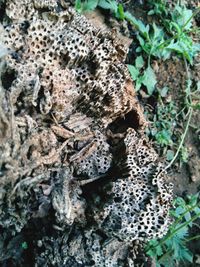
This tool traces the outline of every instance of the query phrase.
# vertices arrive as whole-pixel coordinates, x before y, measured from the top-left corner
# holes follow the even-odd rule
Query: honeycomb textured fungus
[[[164,236],[170,223],[169,212],[172,199],[172,185],[166,183],[167,179],[163,164],[159,162],[157,155],[144,136],[145,122],[142,111],[135,96],[134,89],[125,64],[125,59],[128,48],[121,44],[114,34],[94,26],[82,15],[76,13],[66,1],[46,0],[9,0],[0,2],[0,6],[4,12],[0,27],[0,141],[0,229],[2,233],[0,240],[0,262],[14,266],[97,266],[104,267],[136,266],[137,256],[134,251],[149,239]],[[22,246],[23,242],[27,242],[26,252]]]

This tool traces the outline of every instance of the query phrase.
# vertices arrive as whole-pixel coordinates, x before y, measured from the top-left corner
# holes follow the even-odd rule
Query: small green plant
[[[103,9],[109,10],[113,13],[116,18],[121,20],[125,19],[125,15],[123,5],[114,0],[99,0],[98,6]]]
[[[158,47],[173,51],[180,55],[188,60],[191,65],[194,57],[200,49],[200,45],[193,43],[192,39],[189,34],[192,30],[192,19],[200,10],[199,8],[193,12],[185,6],[177,4],[173,10],[169,9],[167,5],[166,1],[162,1],[158,0],[159,1],[152,1],[150,6],[153,6],[153,10],[148,13],[149,15],[154,14],[158,15],[158,16],[162,22],[163,27],[165,32],[170,36],[164,43],[159,45]]]
[[[24,250],[28,249],[28,245],[26,241],[22,242],[21,246],[23,250]]]
[[[76,0],[75,5],[75,9],[80,13],[84,12],[85,11],[90,11],[94,10],[97,6],[99,1],[97,0],[83,0],[85,1],[80,0]]]
[[[155,88],[156,83],[157,83],[155,74],[153,70],[150,65],[145,69],[143,69],[144,65],[144,61],[142,56],[138,56],[135,61],[135,65],[132,65],[128,64],[128,68],[131,76],[132,78],[135,82],[135,88],[137,92],[141,87],[143,84],[147,89],[148,96],[149,94],[150,96],[153,92]]]
[[[184,59],[186,74],[187,80],[187,84],[185,89],[184,106],[182,110],[179,113],[183,112],[185,109],[186,113],[184,119],[187,119],[187,121],[183,132],[181,136],[180,142],[174,156],[170,162],[165,168],[166,170],[171,167],[179,155],[182,160],[182,162],[187,162],[188,156],[188,152],[186,148],[184,147],[184,143],[188,130],[190,126],[191,121],[193,112],[197,107],[198,110],[199,102],[200,104],[198,94],[199,90],[198,85],[197,83],[197,89],[193,88],[192,85],[191,74],[190,74],[186,59]],[[196,96],[198,100],[196,101]]]
[[[157,0],[151,1],[149,0],[148,3],[150,7],[150,12],[149,10],[148,15],[156,15],[161,17],[162,16],[167,16],[168,14],[168,8],[167,10],[166,4],[167,4],[165,0]]]
[[[168,233],[163,238],[159,240],[155,239],[148,242],[145,248],[146,254],[151,257],[155,259],[157,267],[162,266],[166,266],[171,267],[176,266],[177,262],[183,261],[187,261],[192,262],[193,260],[193,256],[191,252],[187,246],[187,242],[188,242],[194,239],[200,238],[200,236],[198,235],[188,238],[189,234],[189,230],[192,228],[193,224],[196,219],[200,218],[200,209],[199,194],[195,194],[197,195],[187,196],[186,200],[180,197],[176,198],[174,201],[174,208],[171,212],[171,214],[174,219],[174,221],[170,227]]]
[[[124,19],[124,10],[122,4],[118,4],[115,0],[76,0],[75,5],[76,10],[80,13],[84,12],[85,11],[90,11],[94,10],[97,6],[101,7],[102,9],[106,9],[111,11],[115,16],[118,19]]]
[[[174,153],[174,149],[175,145],[174,140],[176,140],[177,139],[174,133],[176,125],[176,122],[177,108],[174,102],[172,101],[164,103],[163,102],[162,98],[167,96],[168,87],[167,89],[166,87],[161,90],[159,90],[159,94],[160,94],[156,108],[154,112],[146,112],[146,114],[150,123],[149,127],[146,128],[146,132],[149,137],[159,145],[160,151],[160,155],[166,155],[166,159],[169,161],[173,159]]]

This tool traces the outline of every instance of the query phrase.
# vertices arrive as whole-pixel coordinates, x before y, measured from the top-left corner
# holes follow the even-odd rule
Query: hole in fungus
[[[16,74],[14,70],[10,69],[7,69],[2,75],[2,79],[1,77],[3,88],[4,86],[4,89],[8,90],[11,86],[13,82],[16,78]]]
[[[132,128],[136,130],[139,128],[139,117],[136,111],[134,110],[132,110],[126,114],[125,117],[117,119],[109,125],[109,129],[114,133],[116,133],[125,132],[128,128]]]

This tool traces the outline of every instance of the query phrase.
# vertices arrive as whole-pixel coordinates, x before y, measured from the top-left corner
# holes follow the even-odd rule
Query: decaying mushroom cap
[[[55,224],[62,228],[78,227],[77,242],[81,243],[83,239],[87,240],[82,259],[80,255],[73,256],[73,261],[89,266],[89,258],[95,262],[95,266],[120,266],[118,259],[124,259],[129,247],[136,240],[146,240],[164,235],[170,222],[169,213],[172,197],[172,186],[166,184],[167,177],[155,152],[144,138],[143,130],[146,124],[142,111],[136,98],[133,85],[125,64],[125,59],[128,47],[122,45],[113,34],[93,26],[84,16],[77,13],[63,1],[48,0],[6,0],[6,14],[0,34],[6,52],[1,59],[1,87],[0,132],[2,141],[0,145],[1,183],[0,204],[1,202],[0,225],[14,235],[22,230],[29,220],[51,216],[53,208]],[[93,203],[84,196],[84,185],[91,182],[97,186],[103,176],[103,183],[112,185],[110,190],[103,193],[108,196],[103,198],[96,193],[96,197],[101,199],[101,208],[94,205],[93,220],[93,224],[90,229],[80,228],[87,225],[87,210],[93,210]],[[117,240],[118,248],[113,249],[113,243],[104,246],[104,252],[100,252],[105,237]],[[65,257],[65,262],[72,258],[69,242]],[[126,253],[120,250],[120,243],[125,247]],[[104,233],[104,238],[98,236],[99,230]],[[110,250],[116,251],[113,261]],[[114,177],[117,167],[121,174]],[[107,258],[102,264],[103,257]],[[121,145],[125,149],[118,149]],[[98,248],[93,250],[96,244]]]

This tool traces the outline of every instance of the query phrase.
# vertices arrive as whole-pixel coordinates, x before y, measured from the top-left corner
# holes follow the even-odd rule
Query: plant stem
[[[166,166],[165,170],[166,170],[171,167],[174,162],[178,156],[181,149],[183,145],[187,132],[188,131],[192,116],[193,110],[192,106],[191,108],[192,103],[191,92],[191,82],[190,71],[189,73],[187,62],[185,58],[184,59],[185,67],[186,71],[187,81],[187,86],[185,90],[186,95],[185,96],[185,103],[187,107],[189,107],[187,115],[189,115],[187,123],[180,143],[175,155],[174,156],[171,162]]]
[[[189,108],[189,115],[188,120],[186,125],[185,130],[180,143],[175,155],[174,156],[171,162],[166,166],[165,170],[169,169],[172,165],[178,156],[181,149],[185,140],[186,135],[189,128],[189,126],[191,121],[193,110],[190,106]]]
[[[196,239],[200,239],[200,235],[196,235],[198,236],[194,236],[185,240],[185,242],[188,242]]]
[[[193,210],[200,205],[200,202],[195,205],[189,208],[183,213],[178,217],[172,225],[171,228],[175,228],[175,227],[178,223],[179,222],[180,222],[185,215],[189,212]]]
[[[180,35],[180,33],[178,33],[176,34],[167,40],[161,43],[157,48],[158,49],[166,45],[173,40],[177,39]],[[190,22],[193,17],[197,15],[200,11],[200,7],[198,8],[197,8],[191,16],[182,27],[182,29],[181,27],[182,33],[189,22]]]
[[[190,223],[198,218],[199,218],[200,214],[199,212],[198,214],[197,214],[194,216],[188,221],[182,224],[177,228],[172,231],[167,235],[157,244],[156,245],[149,248],[148,248],[146,252],[147,252],[151,249],[155,249],[158,246],[162,246],[167,240],[171,238],[180,230],[186,226],[190,224]]]
[[[158,49],[163,47],[169,43],[173,40],[177,39],[179,36],[179,34],[177,34],[167,40],[158,45],[157,48]]]
[[[193,13],[183,26],[182,29],[183,31],[184,29],[191,20],[191,19],[197,15],[200,11],[200,7],[198,7]]]
[[[177,228],[171,232],[169,236],[167,237],[165,241],[172,237],[174,234],[183,228],[188,225],[193,221],[200,217],[200,213],[198,213],[195,215],[189,220],[182,224]],[[162,244],[162,241],[161,242]]]
[[[175,228],[176,226],[182,219],[185,215],[186,214],[191,211],[195,208],[199,206],[200,204],[200,202],[195,205],[189,208],[183,213],[182,212],[181,217],[180,215],[176,221],[175,219],[175,221],[171,226],[171,228]],[[152,247],[154,248],[156,247],[161,244],[159,243],[155,246]],[[150,245],[150,248],[147,247],[146,251],[148,251],[151,247]]]
[[[172,249],[170,250],[169,250],[160,257],[158,261],[159,263],[165,258],[169,256],[173,251]]]

